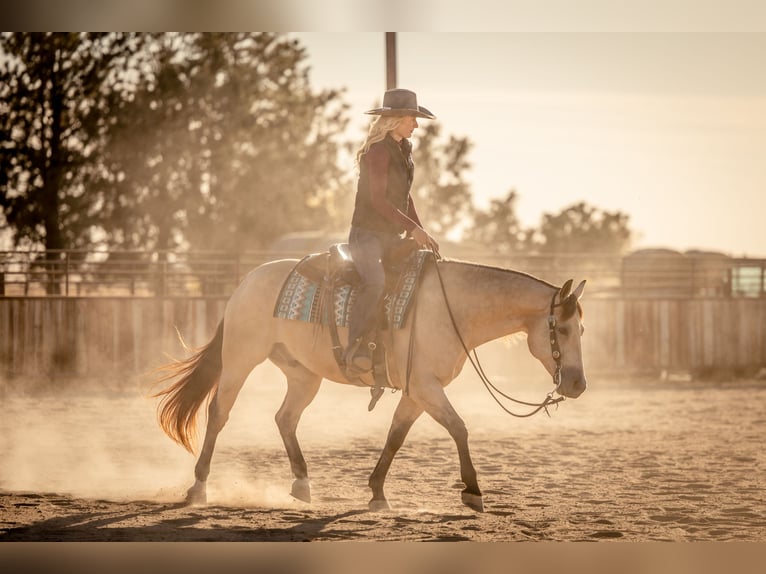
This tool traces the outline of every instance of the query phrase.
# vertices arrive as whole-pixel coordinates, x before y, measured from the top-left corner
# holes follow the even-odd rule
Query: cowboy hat
[[[417,104],[417,98],[415,93],[409,90],[403,89],[389,89],[384,94],[382,107],[377,108],[364,112],[368,114],[386,116],[412,116],[430,119],[435,119],[435,116],[427,109]]]

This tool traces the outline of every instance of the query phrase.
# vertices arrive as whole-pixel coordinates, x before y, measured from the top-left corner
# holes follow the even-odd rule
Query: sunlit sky
[[[580,200],[603,210],[628,213],[636,237],[633,248],[660,247],[721,251],[734,256],[766,257],[765,203],[766,176],[766,34],[414,33],[397,33],[398,86],[417,91],[419,102],[437,115],[445,133],[468,137],[473,143],[469,176],[476,205],[486,207],[491,198],[505,196],[511,188],[518,190],[517,212],[525,226],[537,226],[544,212],[556,213]],[[306,49],[314,88],[346,88],[345,98],[351,106],[351,136],[361,138],[370,118],[362,113],[379,102],[385,87],[385,34],[375,33],[295,33]]]

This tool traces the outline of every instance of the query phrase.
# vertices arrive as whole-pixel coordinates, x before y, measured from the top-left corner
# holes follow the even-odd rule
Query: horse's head
[[[582,281],[575,290],[571,291],[573,281],[569,280],[552,297],[550,304],[544,313],[531,316],[526,327],[528,336],[527,340],[530,351],[545,367],[553,377],[557,392],[565,397],[576,398],[586,390],[587,383],[584,371],[581,347],[581,337],[584,331],[582,320],[583,314],[579,300],[582,295],[586,282]]]

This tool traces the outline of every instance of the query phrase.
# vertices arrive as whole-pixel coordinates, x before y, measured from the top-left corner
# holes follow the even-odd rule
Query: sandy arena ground
[[[766,541],[766,513],[763,439],[766,434],[766,381],[710,383],[688,381],[618,380],[591,376],[589,390],[578,400],[566,400],[557,410],[528,419],[510,419],[492,401],[472,372],[465,372],[447,391],[468,426],[474,462],[485,494],[485,513],[477,513],[461,504],[457,450],[445,431],[424,414],[414,427],[393,465],[385,489],[393,509],[387,512],[369,513],[367,479],[382,447],[398,395],[386,394],[372,414],[367,412],[367,390],[326,383],[313,404],[306,411],[298,432],[309,465],[314,501],[308,505],[290,498],[291,472],[273,419],[285,386],[273,369],[261,367],[246,385],[219,440],[210,478],[207,507],[185,507],[179,504],[192,481],[194,458],[164,436],[155,422],[154,401],[142,397],[142,390],[94,393],[71,387],[32,396],[5,388],[0,423],[0,541],[700,541]],[[497,378],[498,385],[524,399],[542,399],[550,384],[543,378],[523,381]]]

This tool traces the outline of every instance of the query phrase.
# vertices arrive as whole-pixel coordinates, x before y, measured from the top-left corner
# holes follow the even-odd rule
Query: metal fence
[[[303,257],[307,252],[287,251],[249,251],[239,252],[205,251],[174,252],[166,251],[121,251],[64,250],[60,251],[0,251],[0,296],[149,297],[227,297],[250,269],[270,260]],[[444,250],[445,256],[513,269],[532,274],[555,284],[561,284],[569,278],[588,279],[588,297],[656,298],[733,297],[766,298],[766,259],[736,259],[724,256],[686,255],[673,252],[638,252],[625,257],[599,254],[510,255]]]
[[[207,296],[221,296],[229,294],[247,270],[269,260],[268,256],[263,252],[229,253],[215,251],[175,252],[151,251],[112,251],[64,250],[47,252],[31,251],[0,251],[0,296],[66,296],[87,297],[110,296],[147,297]]]

